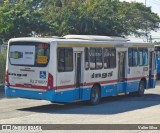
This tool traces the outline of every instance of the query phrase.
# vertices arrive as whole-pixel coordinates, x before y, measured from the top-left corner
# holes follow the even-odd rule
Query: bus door
[[[156,61],[155,54],[152,50],[152,52],[149,52],[149,88],[155,88],[155,84],[156,76],[155,78],[156,70],[156,63],[155,59]]]
[[[80,52],[76,52],[75,54],[74,52],[75,58],[75,100],[79,100],[81,98],[80,91],[80,87],[82,82],[81,81],[82,77],[81,79],[82,73],[81,75],[82,68],[81,70],[82,64],[82,53]]]
[[[126,89],[125,83],[126,75],[125,77],[126,73],[125,75],[126,67],[126,52],[118,52],[118,88],[117,89],[118,93],[126,92],[125,91],[125,87]]]

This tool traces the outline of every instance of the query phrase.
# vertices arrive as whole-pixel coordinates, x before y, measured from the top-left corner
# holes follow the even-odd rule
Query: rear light
[[[8,87],[9,85],[9,81],[8,70],[6,70],[5,77],[5,83]]]
[[[48,79],[48,89],[53,89],[53,77],[49,72]]]

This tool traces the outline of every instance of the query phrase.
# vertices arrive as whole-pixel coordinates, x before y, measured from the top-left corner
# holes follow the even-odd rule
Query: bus
[[[156,58],[157,66],[157,78],[160,78],[160,45],[155,45]]]
[[[143,95],[145,90],[151,88],[155,88],[156,76],[156,66],[154,45],[149,43],[140,43],[132,42],[127,39],[118,37],[87,35],[67,35],[60,38],[34,38],[30,37],[24,38],[14,38],[9,40],[5,80],[6,83],[5,88],[5,93],[7,97],[17,97],[31,99],[36,99],[47,100],[51,102],[56,102],[69,103],[79,101],[87,101],[91,104],[94,105],[98,104],[101,98],[109,96],[113,96],[132,93],[138,95]]]

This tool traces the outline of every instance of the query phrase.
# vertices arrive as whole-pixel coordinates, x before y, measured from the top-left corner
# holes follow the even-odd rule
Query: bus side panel
[[[117,84],[113,84],[109,85],[106,85],[101,87],[101,97],[110,96],[116,96],[117,94]]]
[[[59,102],[74,102],[75,100],[76,94],[75,93],[75,89],[71,89],[67,90],[61,91],[56,92],[56,101]],[[85,101],[90,99],[90,97],[91,87],[87,87],[83,88],[82,87],[78,89],[80,89],[80,100]]]
[[[81,89],[82,98],[81,98],[83,101],[88,100],[90,99],[91,87],[89,86]]]
[[[92,90],[90,89],[94,86],[92,85],[99,84],[101,87],[101,97],[110,96],[118,95],[117,94],[117,68],[113,68],[115,69],[108,69],[92,70],[85,70],[84,75],[84,84],[88,85],[90,88],[88,89]],[[87,94],[83,93],[83,95],[88,95],[85,97],[90,98],[90,91],[87,91]]]
[[[147,69],[147,71],[143,71],[146,70],[143,68],[147,68],[148,69],[148,66],[137,66],[135,67],[128,67],[127,79],[127,83],[126,92],[133,92],[138,91],[139,88],[139,84],[142,78],[145,78],[146,80],[146,88],[148,83],[147,79],[147,75],[149,75],[149,73]]]
[[[105,84],[107,85],[102,85],[101,88],[101,97],[112,96],[118,95],[117,94],[117,84],[110,84],[112,85]],[[91,88],[92,88],[90,85],[89,87],[81,89],[82,91],[82,100],[89,100],[90,98]]]
[[[133,81],[131,82],[127,82],[126,92],[133,92],[138,91],[139,87],[139,81]]]
[[[73,102],[73,98],[74,92],[73,87],[72,89],[71,84],[73,85],[74,82],[73,82],[72,78],[74,77],[73,72],[58,72],[58,68],[57,53],[57,44],[58,46],[57,42],[53,42],[52,41],[53,45],[51,45],[52,52],[51,53],[51,57],[52,57],[50,61],[49,70],[49,71],[53,76],[54,88],[51,88],[55,91],[54,93],[54,97],[55,97],[53,101],[51,102]]]
[[[56,102],[64,102],[69,103],[74,102],[74,91],[75,93],[74,89],[68,89],[70,90],[66,89],[68,90],[60,91],[56,92]]]
[[[126,92],[133,92],[138,91],[139,87],[139,83],[142,76],[141,70],[139,69],[142,69],[138,67],[140,66],[133,67],[129,67],[128,65],[127,74],[127,81]]]
[[[62,69],[57,67],[59,67],[58,64],[58,59],[57,61],[58,57],[57,56],[58,48],[57,48],[55,53],[57,53],[56,56],[56,63],[54,64],[57,64],[56,73],[57,73],[56,76],[56,101],[61,102],[74,102],[75,98],[75,80],[74,82],[75,74],[75,70],[74,66],[72,66],[72,70],[64,71],[60,70]],[[60,62],[62,65],[64,61],[65,63],[65,61],[66,60],[62,59],[61,58]],[[73,60],[72,65],[74,61],[74,57],[73,55],[75,54],[72,55],[73,57]],[[62,47],[65,48],[67,47]],[[61,48],[60,46],[59,48]]]
[[[8,97],[19,97],[29,99],[35,99],[42,100],[55,101],[55,94],[54,90],[44,91],[38,91],[28,90],[16,89],[5,86],[5,95]]]

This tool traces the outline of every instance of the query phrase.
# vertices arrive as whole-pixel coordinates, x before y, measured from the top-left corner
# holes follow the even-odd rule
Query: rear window
[[[10,42],[9,55],[10,64],[12,65],[25,66],[29,66],[42,67],[47,66],[47,65],[49,61],[50,45],[46,43],[32,42],[13,42],[11,44]]]

